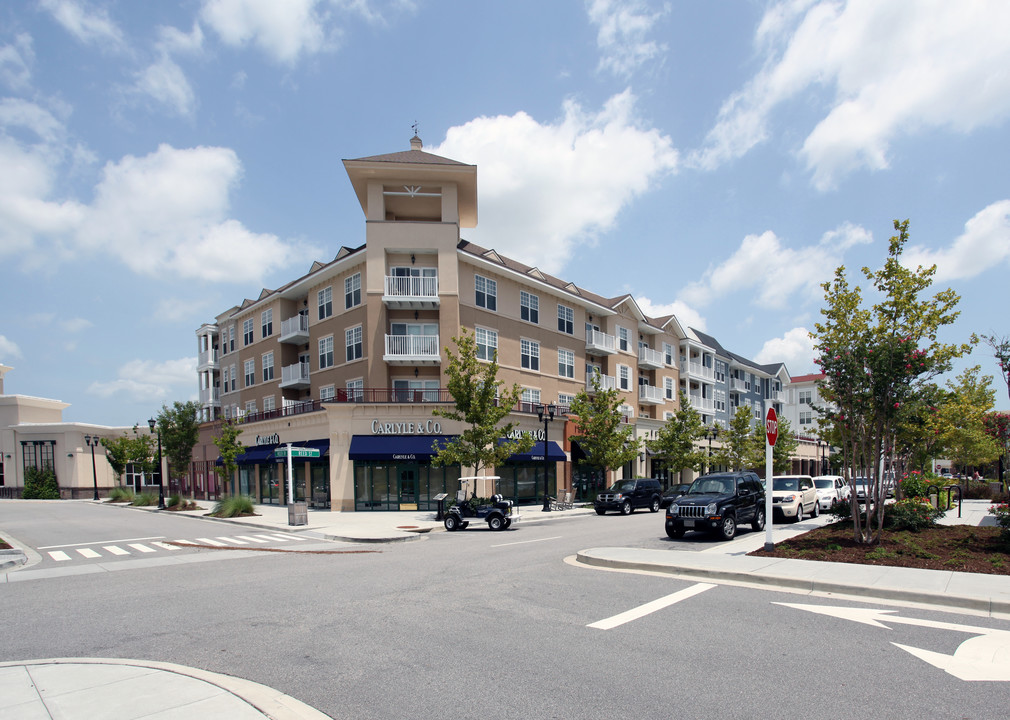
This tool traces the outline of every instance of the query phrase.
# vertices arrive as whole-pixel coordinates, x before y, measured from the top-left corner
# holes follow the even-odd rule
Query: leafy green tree
[[[122,483],[122,476],[126,469],[131,457],[131,440],[125,433],[123,436],[115,438],[107,438],[103,437],[100,441],[105,449],[106,458],[116,477],[117,485]]]
[[[764,460],[764,452],[762,448],[760,461],[756,455],[753,437],[754,431],[754,416],[749,406],[740,405],[736,409],[727,429],[720,434],[721,446],[713,451],[713,460],[715,464],[724,465],[736,471],[763,466]]]
[[[791,423],[784,417],[778,416],[778,435],[773,450],[773,475],[790,474],[792,467],[792,456],[796,453],[799,443],[796,434],[791,427]],[[752,445],[750,449],[750,467],[764,467],[767,439],[763,426],[753,426],[750,438]]]
[[[474,334],[463,329],[459,336],[453,338],[457,351],[445,348],[448,361],[446,369],[448,389],[455,402],[452,408],[435,408],[432,414],[462,423],[466,426],[456,439],[443,446],[437,443],[432,447],[436,452],[432,459],[434,465],[458,465],[472,469],[475,476],[480,476],[482,471],[500,465],[513,454],[528,452],[535,443],[535,438],[527,435],[512,437],[512,432],[518,425],[513,422],[502,423],[520,400],[522,390],[517,384],[508,389],[497,377],[499,367],[496,352],[490,358],[481,358]]]
[[[637,457],[640,447],[640,440],[633,435],[633,428],[625,422],[619,408],[623,402],[619,392],[615,389],[604,390],[601,386],[598,372],[591,375],[592,393],[581,389],[571,404],[570,418],[578,431],[568,439],[577,441],[587,454],[586,464],[599,469],[605,474],[632,461]]]
[[[706,435],[706,429],[702,422],[701,416],[689,402],[685,393],[680,391],[680,405],[673,415],[657,432],[656,437],[646,445],[654,454],[664,458],[669,468],[673,471],[688,469],[700,471],[707,459],[705,452],[696,445]]]
[[[192,459],[192,452],[198,440],[199,430],[198,415],[200,404],[194,401],[181,402],[176,400],[171,408],[164,404],[157,418],[157,428],[161,435],[164,455],[168,458],[169,474],[171,478],[178,479],[186,476]]]
[[[908,221],[893,223],[898,235],[890,238],[888,256],[880,270],[862,269],[879,301],[870,307],[864,307],[861,288],[849,286],[844,267],[837,268],[833,280],[823,284],[826,306],[820,310],[825,320],[816,324],[813,336],[824,379],[820,389],[828,406],[828,419],[836,428],[845,468],[870,479],[865,513],[852,513],[855,542],[870,544],[877,543],[883,528],[886,487],[880,469],[900,425],[902,407],[916,398],[921,384],[950,368],[952,360],[970,350],[970,344],[955,345],[937,342],[938,329],[955,321],[959,296],[948,288],[927,299],[922,297],[930,288],[936,267],[907,269],[900,258],[908,239]]]
[[[60,491],[54,470],[47,466],[43,468],[32,467],[26,468],[22,499],[60,499]]]
[[[106,457],[117,479],[117,484],[121,484],[123,475],[128,465],[133,464],[145,475],[153,474],[157,465],[155,442],[148,433],[141,434],[138,430],[138,426],[134,426],[132,430],[132,437],[125,433],[117,438],[102,438],[101,442],[106,451]]]
[[[213,437],[212,441],[218,449],[221,456],[226,484],[232,482],[237,468],[236,457],[245,451],[245,447],[238,441],[238,437],[243,431],[237,419],[226,419],[222,421],[219,435]]]
[[[974,466],[994,460],[1000,453],[1000,448],[991,435],[986,432],[985,417],[992,410],[995,400],[995,392],[991,386],[992,377],[988,376],[979,377],[980,367],[976,365],[963,371],[956,379],[947,381],[948,401],[942,405],[938,417],[941,440],[950,458],[957,464],[964,466]]]
[[[992,348],[994,357],[1000,370],[1001,377],[1005,382],[1007,386],[1008,396],[1010,396],[1010,338],[1002,337],[994,335],[981,335],[981,339],[985,342]]]

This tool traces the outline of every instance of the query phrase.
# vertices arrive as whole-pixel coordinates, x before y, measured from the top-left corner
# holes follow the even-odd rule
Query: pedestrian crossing
[[[307,538],[283,532],[195,538],[171,541],[149,538],[142,542],[83,543],[80,547],[63,546],[59,549],[43,549],[53,561],[61,563],[74,560],[107,558],[129,556],[138,557],[161,551],[172,552],[178,551],[186,547],[208,546],[213,547],[253,547],[266,545],[305,541]]]

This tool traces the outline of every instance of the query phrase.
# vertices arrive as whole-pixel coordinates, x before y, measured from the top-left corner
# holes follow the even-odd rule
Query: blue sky
[[[632,293],[649,314],[674,313],[734,351],[762,362],[784,361],[794,376],[814,370],[808,332],[819,317],[822,283],[843,263],[856,281],[860,267],[882,263],[895,218],[912,220],[908,262],[938,265],[936,286],[960,292],[962,315],[942,339],[963,342],[972,332],[1010,335],[1005,300],[1010,257],[1010,72],[1010,4],[1004,0],[686,1],[575,0],[468,3],[419,0],[192,0],[177,2],[33,0],[0,4],[0,363],[13,366],[5,391],[71,402],[65,419],[114,425],[142,422],[167,402],[196,397],[196,328],[228,307],[287,281],[364,239],[364,221],[340,160],[406,150],[415,120],[426,150],[478,166],[479,225],[463,236],[606,296]],[[991,354],[982,345],[965,362],[996,373]],[[1008,410],[1006,387],[996,378],[998,407]]]

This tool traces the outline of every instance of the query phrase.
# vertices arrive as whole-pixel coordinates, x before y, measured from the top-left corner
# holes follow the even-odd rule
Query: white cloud
[[[169,55],[163,54],[158,60],[137,74],[134,89],[138,92],[151,98],[178,115],[185,117],[192,116],[196,102],[195,94],[184,72]]]
[[[0,80],[13,89],[20,91],[29,87],[31,76],[31,68],[34,63],[34,54],[31,36],[26,33],[22,33],[16,36],[13,44],[0,46]]]
[[[92,322],[84,318],[71,318],[61,321],[61,326],[66,332],[73,333],[79,333],[94,325]]]
[[[123,33],[111,19],[104,8],[91,9],[86,2],[75,0],[40,0],[41,7],[49,12],[57,22],[82,43],[96,45],[104,49],[118,49],[124,46]]]
[[[806,300],[821,295],[820,284],[830,278],[835,268],[842,263],[842,253],[853,246],[872,242],[872,235],[862,227],[847,223],[824,234],[816,245],[795,249],[784,246],[776,235],[770,231],[745,237],[737,251],[721,264],[708,269],[700,280],[687,284],[678,298],[692,305],[704,306],[715,298],[738,292],[757,290],[756,304],[768,308],[787,308],[791,296],[800,291]]]
[[[759,27],[755,41],[764,59],[763,67],[743,88],[726,100],[703,148],[691,155],[691,163],[708,170],[740,156],[767,138],[775,108],[819,85],[835,91],[826,114],[808,134],[799,153],[818,189],[831,189],[841,177],[859,168],[878,170],[888,167],[888,150],[893,139],[928,128],[939,128],[961,133],[1005,121],[1010,114],[1010,75],[1002,70],[1010,63],[1010,5],[1003,0],[980,0],[970,3],[951,3],[946,1],[852,0],[844,4],[827,0],[813,4],[804,0],[771,5]]]
[[[598,68],[620,77],[627,78],[643,64],[665,53],[665,46],[647,38],[655,23],[669,12],[668,5],[654,11],[642,0],[587,0],[586,9],[591,23],[598,26],[597,44],[602,54]]]
[[[947,248],[932,250],[919,245],[907,247],[903,255],[903,264],[913,269],[918,266],[929,267],[935,264],[937,269],[934,279],[939,282],[973,277],[1010,260],[1010,200],[1001,200],[986,207],[965,223],[965,232],[953,241]]]
[[[0,335],[0,363],[5,360],[22,357],[22,353],[19,347],[14,341],[10,340],[3,335]]]
[[[283,4],[272,0],[207,0],[201,11],[201,19],[215,30],[224,42],[233,46],[255,45],[279,62],[293,64],[304,54],[313,54],[328,47],[327,14],[318,10],[319,0],[287,0]]]
[[[781,362],[785,364],[788,371],[793,376],[811,373],[817,369],[814,363],[815,354],[814,342],[806,328],[798,327],[786,332],[784,336],[766,341],[753,360],[760,364],[769,364]]]
[[[704,331],[706,327],[706,320],[699,312],[689,305],[681,301],[664,304],[654,304],[649,298],[636,296],[635,300],[643,313],[650,317],[664,317],[670,315],[675,315],[680,324],[685,328],[689,327]]]
[[[179,394],[179,388],[191,389],[196,371],[197,362],[195,356],[159,363],[150,361],[134,360],[123,365],[117,372],[117,379],[107,382],[93,382],[88,388],[88,393],[104,397],[123,394],[136,401],[162,401]]]
[[[579,244],[592,242],[597,233],[612,229],[621,210],[637,196],[652,190],[663,176],[677,169],[678,155],[669,137],[652,128],[643,128],[635,116],[635,99],[629,90],[610,98],[598,113],[587,112],[574,101],[565,102],[563,116],[553,123],[541,124],[522,111],[512,116],[481,117],[449,130],[444,142],[428,151],[480,166],[480,225],[466,232],[467,238],[549,272],[558,273]]]

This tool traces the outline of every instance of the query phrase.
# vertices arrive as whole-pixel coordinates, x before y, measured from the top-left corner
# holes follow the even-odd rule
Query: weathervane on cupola
[[[416,120],[411,126],[414,134],[410,141],[411,149],[414,150],[420,150],[422,147],[422,142],[418,135],[418,124]]]

